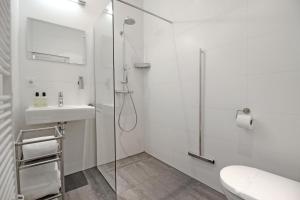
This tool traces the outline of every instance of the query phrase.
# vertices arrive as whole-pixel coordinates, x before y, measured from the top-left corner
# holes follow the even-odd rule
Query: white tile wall
[[[116,139],[117,159],[119,159],[133,155],[144,151],[144,144],[143,107],[144,103],[143,94],[143,82],[144,72],[134,68],[134,63],[143,61],[144,56],[143,41],[143,14],[137,10],[115,1],[114,14],[115,12],[115,25],[114,34],[115,44],[114,48],[115,52],[115,82],[117,90],[122,89],[122,85],[120,82],[122,79],[122,38],[119,33],[122,29],[124,20],[127,17],[135,18],[136,23],[133,25],[125,27],[126,37],[126,58],[129,69],[129,77],[128,75],[130,89],[134,91],[133,96],[137,111],[138,119],[137,127],[132,131],[128,133],[126,132],[122,132],[118,127],[117,121],[122,101],[122,95],[116,95]],[[132,126],[134,122],[133,108],[127,95],[124,112],[122,116],[121,121],[126,128],[128,128]],[[131,2],[141,6],[143,1],[132,0]]]
[[[300,93],[298,87],[300,83],[300,62],[299,57],[300,49],[299,31],[300,33],[299,17],[300,2],[293,0],[230,0],[226,1],[214,0],[185,1],[181,0],[144,0],[144,8],[176,21],[173,27],[148,15],[144,15],[145,60],[152,63],[152,67],[145,79],[145,147],[148,152],[197,179],[220,191],[219,170],[224,166],[238,164],[253,166],[296,180],[300,181],[299,171],[300,167],[299,157],[300,133],[298,125],[300,120]],[[197,149],[197,134],[198,85],[199,47],[206,52],[205,93],[204,153],[215,158],[216,162],[215,166],[187,157],[187,150]],[[252,110],[255,121],[255,129],[251,131],[246,131],[235,126],[235,109],[248,107]],[[176,50],[174,46],[174,39],[175,34]]]

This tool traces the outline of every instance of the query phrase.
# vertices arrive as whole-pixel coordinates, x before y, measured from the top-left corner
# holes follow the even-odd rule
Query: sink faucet
[[[59,92],[58,95],[58,107],[62,107],[63,105],[63,92]]]

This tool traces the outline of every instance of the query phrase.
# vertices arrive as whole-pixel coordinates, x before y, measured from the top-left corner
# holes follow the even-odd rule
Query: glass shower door
[[[95,81],[95,92],[96,114],[96,123],[97,163],[97,167],[111,187],[115,190],[116,188],[116,178],[115,168],[116,164],[115,141],[114,118],[114,82],[113,43],[113,25],[112,4],[110,0],[107,6],[96,22],[94,28],[94,47]]]

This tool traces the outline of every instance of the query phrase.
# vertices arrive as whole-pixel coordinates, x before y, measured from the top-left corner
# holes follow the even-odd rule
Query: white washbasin
[[[41,124],[59,122],[66,122],[70,121],[83,120],[95,118],[95,107],[91,106],[83,105],[66,105],[62,107],[55,106],[41,107],[30,107],[25,111],[25,115],[26,123],[29,124]]]

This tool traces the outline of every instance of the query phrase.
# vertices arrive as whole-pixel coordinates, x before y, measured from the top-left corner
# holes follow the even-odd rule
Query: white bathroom
[[[300,1],[294,0],[92,0],[0,0],[0,200],[206,200],[300,200],[300,56]]]

